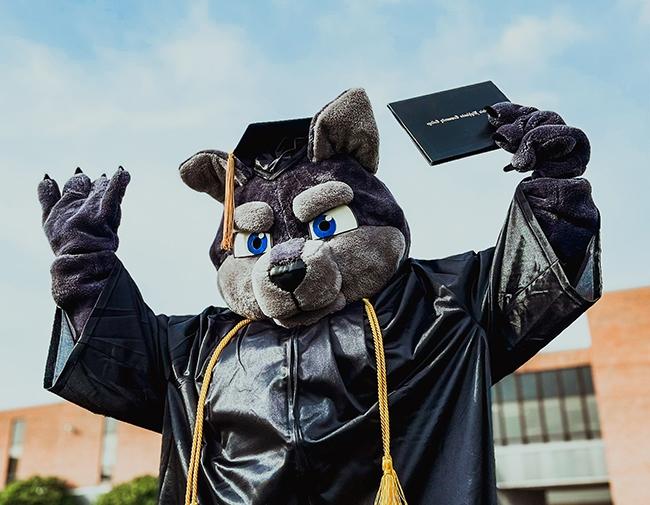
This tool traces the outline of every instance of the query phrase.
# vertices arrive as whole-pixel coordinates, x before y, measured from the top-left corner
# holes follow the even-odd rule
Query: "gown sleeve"
[[[508,212],[506,220],[495,247],[478,254],[481,266],[475,288],[478,317],[487,333],[492,380],[496,382],[518,368],[546,345],[599,299],[602,290],[600,267],[600,240],[598,231],[595,232],[588,246],[574,282],[570,281],[551,245],[542,230],[523,191],[518,187]]]
[[[56,308],[52,337],[45,370],[44,385],[46,389],[90,411],[112,417],[141,427],[161,432],[166,393],[172,362],[185,359],[196,333],[195,329],[199,316],[175,316],[155,315],[145,303],[136,285],[122,264],[118,261],[81,334],[75,343],[72,326],[62,308]]]

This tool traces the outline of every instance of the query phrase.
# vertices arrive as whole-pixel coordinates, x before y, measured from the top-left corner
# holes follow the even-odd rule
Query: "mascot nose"
[[[284,291],[293,292],[300,284],[304,278],[306,273],[306,264],[300,259],[299,259],[287,264],[273,266],[269,271],[269,277],[272,283]]]

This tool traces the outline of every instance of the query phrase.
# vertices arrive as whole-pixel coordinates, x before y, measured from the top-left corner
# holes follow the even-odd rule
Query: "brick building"
[[[4,487],[9,482],[34,475],[59,476],[78,489],[79,493],[91,497],[106,491],[114,484],[126,481],[138,476],[148,474],[157,475],[161,440],[158,434],[104,417],[96,415],[67,402],[0,412],[0,486]]]
[[[588,314],[592,342],[590,348],[541,354],[493,388],[493,423],[497,463],[497,477],[503,505],[644,505],[650,503],[650,293],[649,287],[608,293]],[[0,412],[0,488],[10,481],[36,474],[60,476],[78,488],[80,493],[91,496],[138,475],[157,474],[160,438],[157,434],[95,415],[67,403],[61,403]]]

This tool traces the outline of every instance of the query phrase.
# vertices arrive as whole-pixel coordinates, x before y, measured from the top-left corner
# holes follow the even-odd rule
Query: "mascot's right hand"
[[[53,296],[57,304],[71,315],[76,329],[82,328],[96,300],[104,286],[117,259],[115,255],[118,245],[117,231],[121,216],[120,205],[130,178],[130,174],[121,167],[110,179],[103,175],[92,182],[80,169],[66,182],[61,193],[56,182],[46,174],[38,187],[38,195],[42,208],[42,223],[46,236],[55,255],[55,259],[51,267]]]

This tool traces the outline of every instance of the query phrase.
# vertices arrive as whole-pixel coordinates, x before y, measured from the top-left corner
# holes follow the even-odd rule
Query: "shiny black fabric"
[[[391,282],[373,300],[384,336],[387,362],[393,458],[410,504],[496,504],[494,459],[490,412],[490,386],[525,362],[600,297],[598,236],[592,241],[577,285],[571,286],[522,193],[518,190],[496,247],[479,253],[470,252],[440,260],[406,260]],[[372,336],[359,301],[311,326],[287,330],[267,321],[255,322],[243,330],[225,350],[215,370],[207,401],[199,486],[200,504],[372,504],[380,479],[381,444]],[[57,313],[45,380],[48,389],[85,408],[163,433],[160,504],[183,504],[194,414],[205,365],[216,343],[241,318],[228,310],[210,307],[197,316],[156,316],[145,304],[125,268],[118,263],[79,341],[68,351],[63,343],[65,320]]]

